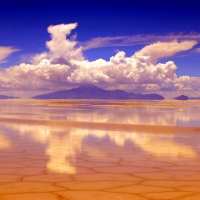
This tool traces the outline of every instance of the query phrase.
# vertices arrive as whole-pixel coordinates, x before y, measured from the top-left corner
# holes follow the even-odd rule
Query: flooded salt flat
[[[187,101],[183,102],[179,101],[130,101],[132,102],[120,101],[114,102],[116,105],[121,104],[125,106],[121,107],[117,107],[105,106],[108,105],[113,105],[113,102],[87,101],[82,103],[83,106],[62,106],[62,103],[58,102],[54,104],[58,105],[61,104],[61,106],[43,106],[44,102],[50,102],[48,101],[39,101],[35,100],[16,101],[7,101],[1,102],[2,106],[0,108],[1,113],[1,117],[11,118],[30,119],[52,120],[69,121],[86,122],[109,123],[131,124],[148,125],[155,125],[178,126],[200,126],[200,101],[195,102]],[[128,105],[133,105],[136,107],[125,107]]]
[[[0,123],[0,198],[4,200],[38,199],[47,199],[58,200],[62,199],[77,200],[91,200],[122,199],[126,200],[165,199],[200,199],[200,132],[193,129],[186,133],[179,132],[175,134],[170,132],[165,132],[151,133],[152,125],[159,125],[172,126],[192,126],[196,127],[200,126],[197,122],[200,120],[198,102],[178,109],[160,108],[119,108],[80,106],[71,107],[67,106],[54,107],[50,106],[43,106],[35,104],[18,102],[13,101],[0,104],[0,110],[1,114]],[[79,121],[96,122],[100,123],[141,124],[151,125],[148,132],[142,131],[125,131],[113,129],[101,129],[82,127],[84,128],[76,127],[36,123],[26,123],[25,119],[46,121],[50,120]],[[17,124],[14,119],[18,119],[23,119]],[[6,118],[10,120],[3,121]]]

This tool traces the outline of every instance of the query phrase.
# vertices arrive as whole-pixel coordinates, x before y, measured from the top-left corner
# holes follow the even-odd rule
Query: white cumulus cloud
[[[80,67],[73,71],[70,77],[68,77],[68,81],[74,83],[101,83],[124,84],[160,84],[169,81],[173,81],[176,77],[175,71],[177,68],[175,64],[171,61],[164,64],[159,63],[155,65],[151,63],[148,57],[141,56],[135,57],[136,56],[130,57],[126,57],[124,52],[118,52],[115,56],[111,57],[108,62],[102,59],[97,60],[92,62],[87,61],[83,62],[75,62]]]
[[[52,25],[47,28],[48,32],[51,36],[51,40],[46,42],[46,47],[50,50],[47,52],[43,52],[42,54],[38,54],[34,56],[31,60],[33,64],[37,64],[43,59],[48,59],[52,61],[50,62],[59,62],[61,58],[62,58],[67,61],[74,60],[82,60],[84,59],[82,53],[82,47],[76,48],[74,47],[77,43],[76,38],[72,37],[72,39],[68,39],[66,38],[69,34],[70,36],[71,31],[77,27],[77,23],[74,23],[70,24],[66,24],[68,25],[63,24],[52,26]]]
[[[47,51],[36,55],[31,58],[31,63],[22,63],[19,65],[13,66],[0,72],[0,90],[35,91],[50,91],[57,91],[62,89],[66,89],[86,83],[93,83],[108,89],[121,89],[137,93],[149,93],[153,92],[162,93],[170,91],[200,91],[200,78],[186,76],[178,77],[176,73],[177,67],[173,61],[169,61],[165,63],[159,63],[158,58],[169,57],[179,52],[191,49],[198,42],[195,40],[186,40],[179,42],[176,39],[168,42],[156,42],[143,48],[130,57],[126,56],[125,52],[121,51],[111,57],[109,61],[102,59],[101,58],[91,62],[85,59],[84,59],[81,46],[77,47],[76,35],[70,36],[73,30],[77,27],[77,23],[73,23],[71,24],[63,24],[47,27],[51,37],[51,40],[46,42]]]

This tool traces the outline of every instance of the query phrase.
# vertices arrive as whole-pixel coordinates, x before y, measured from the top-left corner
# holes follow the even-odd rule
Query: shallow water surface
[[[200,131],[193,129],[186,133],[178,132],[167,132],[167,126],[193,126],[197,128],[200,117],[198,111],[198,104],[184,103],[188,105],[180,109],[162,108],[145,108],[137,107],[133,108],[119,107],[121,108],[86,106],[64,106],[56,107],[39,105],[31,101],[25,102],[10,101],[1,103],[0,138],[0,200],[42,199],[57,200],[111,200],[120,199],[124,200],[167,199],[200,199]],[[93,128],[57,125],[49,123],[45,125],[44,121],[65,121],[99,123],[111,123],[113,128]],[[148,132],[122,129],[118,130],[113,126],[120,123],[123,127],[127,124],[145,124],[150,126]],[[161,131],[156,133],[151,132],[152,125],[163,125],[166,129],[165,134]]]
[[[182,126],[200,126],[200,101],[195,102],[189,101],[182,102],[180,101],[131,101],[88,101],[81,103],[77,100],[74,100],[75,102],[78,101],[81,106],[61,106],[66,104],[64,103],[69,103],[73,102],[73,100],[66,100],[58,101],[57,99],[56,103],[49,104],[50,100],[23,100],[16,101],[12,100],[8,101],[3,100],[5,101],[0,101],[0,107],[1,117],[11,118],[30,119],[53,120],[67,121],[86,122],[109,123],[127,124],[150,125]],[[123,105],[119,107],[112,107],[113,103],[115,105]],[[60,106],[45,106],[51,104],[49,105],[54,105],[62,105]]]

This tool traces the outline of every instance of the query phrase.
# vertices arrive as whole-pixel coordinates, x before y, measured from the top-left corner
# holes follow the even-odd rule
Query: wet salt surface
[[[6,118],[34,119],[49,120],[71,121],[84,122],[111,123],[129,124],[140,125],[155,125],[178,126],[200,126],[200,101],[195,102],[191,101],[133,101],[94,101],[90,101],[82,102],[83,106],[40,106],[47,102],[51,102],[50,100],[46,100],[37,101],[39,100],[34,100],[16,101],[12,100],[10,101],[0,101],[1,108],[0,106],[1,117]],[[116,104],[131,105],[135,105],[136,107],[106,107],[90,106],[91,105],[106,105],[113,104],[113,102]],[[73,100],[62,100],[59,103],[58,99],[54,105],[57,105],[68,102],[73,102]],[[80,103],[80,100],[74,100],[76,102]],[[177,108],[173,108],[173,106],[178,106]],[[36,106],[38,102],[41,103],[37,106]],[[138,105],[145,107],[142,107],[138,107]],[[171,107],[169,106],[174,105]]]
[[[58,200],[62,199],[77,200],[108,200],[122,199],[126,200],[149,199],[184,199],[182,200],[200,199],[200,134],[191,132],[187,134],[165,134],[161,133],[157,134],[133,131],[129,132],[123,131],[102,130],[56,126],[46,126],[37,124],[16,123],[12,122],[0,122],[0,199],[11,200],[31,199],[35,200],[42,199]],[[105,108],[55,107],[51,107],[12,105],[5,104],[0,107],[1,117],[15,118],[44,119],[66,120],[84,120],[94,122],[113,122],[118,123],[121,116],[121,123],[133,123],[136,118],[142,124],[142,115],[148,123],[163,125],[175,125],[175,118],[166,121],[167,112],[162,114],[166,120],[157,117],[157,113],[163,113],[154,109],[156,115],[149,119],[143,114],[134,115],[131,111],[138,113],[147,111],[144,109],[130,109],[125,111],[121,108],[105,109]],[[199,121],[198,114],[190,113],[189,111],[185,111],[189,117],[185,118],[186,123],[190,124],[190,118],[194,121]],[[182,116],[184,111],[170,110],[170,116]],[[114,122],[114,112],[117,118]],[[193,105],[187,109],[193,109]],[[182,111],[182,115],[176,114]],[[60,119],[55,117],[60,115]]]

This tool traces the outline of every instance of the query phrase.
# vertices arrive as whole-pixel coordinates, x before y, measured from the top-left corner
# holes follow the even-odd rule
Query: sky
[[[200,97],[200,14],[199,10],[200,2],[195,0],[158,0],[146,0],[142,1],[120,0],[116,1],[112,0],[102,1],[87,0],[83,1],[77,0],[72,1],[64,0],[28,0],[9,0],[0,2],[0,94],[24,97],[30,97],[39,94],[73,88],[82,84],[91,83],[108,90],[122,89],[128,92],[139,93],[157,93],[162,95],[166,98],[173,98],[182,94],[192,97]]]

